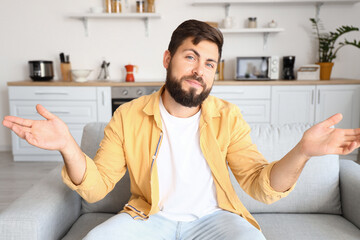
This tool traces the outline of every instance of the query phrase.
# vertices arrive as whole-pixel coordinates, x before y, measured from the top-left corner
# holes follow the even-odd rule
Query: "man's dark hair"
[[[221,57],[223,42],[223,36],[221,32],[217,29],[211,26],[204,22],[191,19],[193,20],[188,20],[180,24],[175,30],[172,35],[171,40],[168,47],[168,51],[169,51],[171,56],[173,56],[178,48],[183,42],[186,38],[193,37],[192,43],[195,45],[204,40],[208,40],[216,44],[218,48],[219,56],[220,61]]]

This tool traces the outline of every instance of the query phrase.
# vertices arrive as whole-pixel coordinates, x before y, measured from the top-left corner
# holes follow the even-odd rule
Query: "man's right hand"
[[[67,171],[73,183],[77,185],[81,183],[86,170],[86,161],[83,153],[71,134],[66,124],[59,118],[45,109],[42,105],[38,104],[36,107],[37,112],[47,120],[33,120],[25,119],[13,116],[4,116],[3,125],[16,133],[21,138],[26,140],[30,144],[43,149],[50,150],[58,150],[62,154]]]
[[[47,120],[36,120],[24,119],[19,117],[11,116],[5,116],[3,122],[3,126],[7,127],[13,131],[21,138],[26,140],[30,144],[43,149],[50,150],[55,150],[64,151],[67,145],[72,137],[66,124],[59,118],[47,110],[41,105],[37,103],[36,108],[37,112]]]

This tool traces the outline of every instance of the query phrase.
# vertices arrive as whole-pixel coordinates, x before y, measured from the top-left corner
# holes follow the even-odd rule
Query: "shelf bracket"
[[[89,36],[88,31],[88,18],[86,17],[81,18],[82,21],[84,26],[85,36],[88,37]]]
[[[263,35],[263,50],[266,50],[267,49],[267,45],[268,41],[269,32],[264,32]]]
[[[320,17],[320,13],[321,7],[322,7],[324,3],[322,2],[317,2],[316,5],[316,12],[315,17],[316,21],[318,21]]]
[[[230,3],[226,3],[225,6],[225,17],[229,17],[230,5]]]
[[[149,37],[149,19],[147,16],[144,20],[145,28],[145,36],[148,37]]]

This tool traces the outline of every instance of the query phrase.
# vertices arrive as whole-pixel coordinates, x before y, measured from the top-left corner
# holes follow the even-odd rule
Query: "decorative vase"
[[[330,80],[332,68],[334,64],[335,63],[329,62],[319,62],[315,64],[320,65],[320,80]]]

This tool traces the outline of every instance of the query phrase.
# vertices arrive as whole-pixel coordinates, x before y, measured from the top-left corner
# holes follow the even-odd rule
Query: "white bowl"
[[[71,71],[74,81],[79,82],[85,82],[87,81],[87,77],[89,76],[92,71],[91,69],[73,69],[75,70],[71,70]]]

